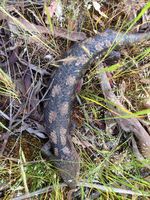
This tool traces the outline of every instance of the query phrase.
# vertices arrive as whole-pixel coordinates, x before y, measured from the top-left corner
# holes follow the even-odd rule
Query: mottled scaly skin
[[[49,137],[49,147],[48,151],[53,155],[55,165],[59,170],[61,176],[66,183],[71,187],[75,187],[79,172],[80,168],[80,163],[79,157],[75,149],[71,140],[69,131],[70,127],[70,121],[72,109],[73,102],[75,97],[75,90],[77,82],[79,81],[84,74],[89,66],[96,56],[101,56],[114,44],[120,46],[135,43],[150,38],[150,33],[140,34],[130,34],[118,33],[113,31],[107,30],[107,31],[92,38],[86,40],[80,44],[75,44],[66,54],[66,61],[62,62],[59,68],[57,69],[49,88],[50,88],[48,95],[47,100],[44,111],[45,122],[46,126],[46,131]]]

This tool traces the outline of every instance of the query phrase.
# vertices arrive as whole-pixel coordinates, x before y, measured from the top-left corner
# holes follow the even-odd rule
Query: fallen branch
[[[132,117],[134,116],[132,114],[130,119],[130,112],[122,105],[113,92],[109,82],[109,80],[105,72],[102,72],[99,77],[101,78],[101,87],[104,95],[107,100],[111,102],[111,105],[109,105],[110,110],[111,108],[112,114],[120,127],[126,132],[131,132],[135,135],[139,142],[140,147],[142,152],[145,157],[146,158],[150,158],[150,136],[148,133],[141,124],[138,119]],[[99,66],[99,68],[102,68],[104,66]],[[122,117],[125,116],[125,118]]]

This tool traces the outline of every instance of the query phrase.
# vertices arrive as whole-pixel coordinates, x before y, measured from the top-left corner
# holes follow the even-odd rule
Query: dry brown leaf
[[[45,139],[46,137],[44,133],[43,134],[43,129],[45,129],[41,126],[39,126],[36,128],[31,127],[31,125],[27,123],[23,122],[21,127],[15,130],[15,131],[19,133],[25,131],[31,134],[32,136],[33,134],[39,137],[40,138]]]
[[[18,26],[19,25],[24,29],[27,31],[28,31],[33,34],[38,34],[39,37],[41,37],[41,34],[50,34],[54,36],[55,37],[60,37],[73,41],[78,41],[86,39],[86,37],[85,33],[79,32],[74,31],[68,32],[68,30],[63,28],[54,27],[54,31],[52,32],[46,27],[40,25],[36,25],[32,23],[31,23],[25,19],[19,18],[12,17],[15,20],[9,19],[9,25],[11,26],[11,30],[17,34],[18,33],[19,35],[19,31],[16,25],[16,22],[18,22]]]
[[[48,8],[50,15],[50,17],[53,17],[55,14],[57,18],[60,19],[62,18],[62,13],[63,15],[62,10],[62,5],[60,0],[52,0],[49,7]]]
[[[79,146],[82,146],[83,149],[91,147],[92,149],[96,149],[96,146],[95,148],[92,144],[87,141],[82,141],[82,142],[78,139],[75,137],[74,138],[73,136],[72,141]]]
[[[95,0],[93,0],[93,3],[92,1],[94,9],[103,17],[108,18],[108,17],[105,13],[101,11],[101,5]]]

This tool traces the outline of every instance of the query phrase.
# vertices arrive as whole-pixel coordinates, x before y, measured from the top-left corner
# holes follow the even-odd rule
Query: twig
[[[150,196],[150,193],[142,192],[144,193],[140,192],[136,192],[131,190],[127,190],[118,188],[109,187],[98,184],[94,184],[85,182],[79,182],[77,185],[77,186],[82,187],[87,187],[92,189],[96,189],[106,192],[112,193],[115,192],[113,193],[125,194],[141,196]],[[21,200],[33,197],[34,196],[36,196],[47,192],[53,189],[55,187],[51,186],[50,186],[43,188],[34,192],[17,197],[11,199],[14,200]],[[61,184],[60,185],[61,189],[62,187],[66,187],[67,185],[63,183]]]
[[[35,196],[48,192],[55,187],[52,186],[49,186],[38,190],[34,192],[32,192],[28,194],[22,195],[18,197],[12,198],[12,200],[21,200],[33,197],[34,196]],[[61,188],[67,186],[67,185],[63,183],[61,184],[60,185]]]
[[[141,196],[150,196],[150,193],[143,192],[142,194],[142,192],[138,192],[130,190],[123,189],[110,187],[101,185],[99,184],[95,184],[89,183],[82,182],[78,183],[78,186],[82,186],[91,188],[96,189],[102,190],[102,191],[111,193],[115,192],[113,193],[126,194]]]
[[[10,117],[4,113],[4,112],[0,110],[0,116],[1,116],[6,119],[9,120],[10,120]]]

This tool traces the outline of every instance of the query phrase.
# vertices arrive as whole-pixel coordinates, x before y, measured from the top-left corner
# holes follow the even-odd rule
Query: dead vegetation
[[[59,0],[19,1],[3,0],[0,4],[0,100],[0,153],[1,157],[0,172],[0,195],[4,199],[25,199],[29,196],[36,199],[35,195],[40,195],[40,199],[139,199],[140,195],[144,199],[149,199],[149,183],[150,179],[149,166],[150,149],[141,152],[142,144],[150,140],[150,71],[150,54],[149,41],[132,47],[121,49],[121,57],[113,62],[98,61],[87,73],[84,78],[84,83],[75,103],[75,109],[72,117],[74,129],[72,138],[81,157],[81,168],[79,187],[75,192],[70,191],[64,184],[60,185],[59,177],[52,163],[42,158],[40,149],[47,139],[45,132],[43,118],[43,107],[47,89],[54,70],[58,67],[62,56],[75,42],[79,42],[104,30],[110,28],[118,31],[143,32],[150,30],[149,16],[150,3],[145,0],[135,1],[136,0],[110,1],[86,0],[78,1]]]

